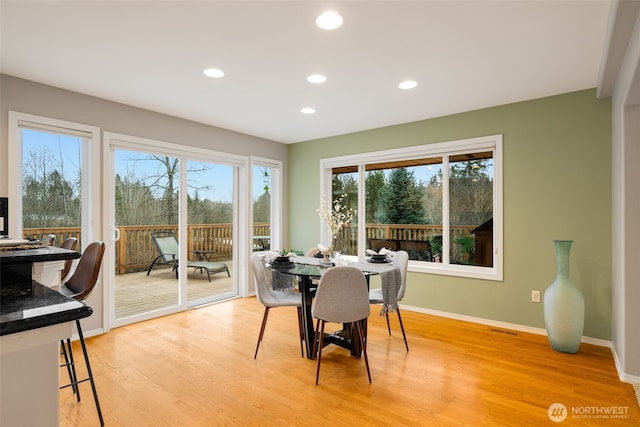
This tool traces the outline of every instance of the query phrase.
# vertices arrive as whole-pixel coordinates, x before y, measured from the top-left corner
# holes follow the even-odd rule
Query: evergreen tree
[[[431,177],[428,183],[425,187],[425,192],[424,203],[426,224],[435,224],[440,225],[443,223],[442,216],[442,208],[443,210],[442,202],[443,198],[442,189],[442,170],[440,169],[437,174]]]
[[[381,222],[388,224],[425,224],[425,211],[423,203],[424,193],[424,188],[417,183],[413,172],[404,167],[390,170],[388,182],[381,192],[380,199],[382,208],[381,213]]]
[[[346,195],[343,202],[347,209],[357,210],[358,204],[358,190],[357,173],[344,173],[340,174],[334,174],[332,180],[332,191],[331,200],[332,202],[341,196]],[[355,224],[355,217],[354,222]]]
[[[492,217],[493,213],[493,181],[488,174],[489,160],[483,159],[451,163],[449,175],[450,201],[450,224],[455,225],[480,225]]]
[[[271,197],[270,192],[266,191],[254,200],[253,207],[253,213],[254,223],[259,223],[270,222]]]
[[[366,173],[365,181],[366,195],[365,195],[366,223],[374,223],[379,221],[379,217],[378,213],[381,209],[381,192],[385,185],[385,181],[384,172],[381,170],[377,170]]]

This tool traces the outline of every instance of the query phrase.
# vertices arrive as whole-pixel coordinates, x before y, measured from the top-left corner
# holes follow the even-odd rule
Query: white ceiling
[[[284,143],[291,143],[424,119],[503,104],[595,87],[605,38],[610,1],[563,0],[549,1],[279,1],[13,1],[1,0],[1,72],[7,74]],[[343,27],[333,31],[319,30],[314,23],[316,16],[331,8],[344,17]],[[208,79],[201,71],[208,67],[222,68],[226,74],[222,79]],[[328,79],[323,85],[310,85],[305,79],[311,73],[324,73]],[[402,92],[396,85],[404,79],[416,79],[418,88]],[[314,106],[318,113],[310,116],[299,113],[302,107]]]

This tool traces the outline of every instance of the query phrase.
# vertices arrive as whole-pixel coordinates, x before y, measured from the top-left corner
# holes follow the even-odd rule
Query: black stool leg
[[[84,339],[81,328],[80,321],[76,319],[76,324],[79,337],[84,356],[90,383],[91,385],[98,414],[100,421],[100,425],[104,427],[104,422],[101,410],[97,393],[95,385],[88,355],[86,348]]]
[[[62,353],[65,361],[64,366],[66,366],[68,374],[70,380],[70,384],[60,388],[64,388],[70,386],[72,387],[73,392],[77,397],[77,401],[80,401],[80,396],[77,377],[75,369],[75,365],[73,357],[73,353],[71,347],[71,343],[70,339],[67,339],[65,344],[65,340],[61,340],[60,343],[62,349]]]

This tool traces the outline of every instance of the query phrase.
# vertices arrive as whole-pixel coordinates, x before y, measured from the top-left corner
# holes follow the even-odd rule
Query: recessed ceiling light
[[[322,83],[324,83],[327,79],[324,75],[318,74],[313,74],[309,76],[308,75],[307,80],[308,82],[317,84]]]
[[[401,89],[412,89],[414,88],[419,84],[415,81],[411,80],[407,80],[402,82],[397,86]]]
[[[209,77],[214,78],[220,78],[224,76],[224,72],[222,70],[214,68],[208,68],[203,71],[204,74]]]
[[[326,11],[316,18],[316,25],[320,28],[326,30],[333,30],[338,28],[343,24],[343,19],[338,13],[331,11]]]
[[[301,109],[301,112],[304,114],[313,114],[317,111],[314,108],[310,107],[305,107]]]

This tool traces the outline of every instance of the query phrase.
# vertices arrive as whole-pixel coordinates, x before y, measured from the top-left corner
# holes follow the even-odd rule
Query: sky
[[[78,175],[81,161],[82,138],[27,129],[23,129],[22,137],[23,149],[23,159],[27,160],[31,157],[30,153],[42,153],[46,151],[46,155],[50,160],[46,163],[57,166],[63,164],[62,170],[66,180],[73,182]],[[199,198],[216,201],[231,202],[233,198],[233,167],[226,165],[207,163],[196,161],[188,161],[188,167],[192,170],[201,169],[201,172],[190,174],[189,193],[193,196],[195,192],[195,186],[199,188]],[[148,160],[150,154],[124,150],[115,150],[115,173],[124,176],[129,172],[138,178],[157,175],[161,162]],[[261,195],[264,191],[264,182],[262,178],[262,169],[258,168],[253,188],[254,195]],[[23,163],[23,167],[25,171],[29,170],[30,166]],[[36,166],[43,162],[36,160]]]
[[[31,152],[47,150],[47,155],[53,158],[52,164],[64,164],[63,172],[67,180],[72,181],[77,177],[80,161],[81,137],[62,135],[27,129],[23,129],[23,159]],[[193,197],[197,189],[200,198],[214,201],[231,202],[233,198],[233,166],[201,162],[194,160],[190,160],[187,165],[191,171],[200,170],[189,174],[188,192]],[[130,174],[139,179],[155,176],[162,172],[163,165],[158,160],[149,160],[149,154],[125,150],[115,150],[115,172],[123,177]],[[428,165],[426,166],[412,167],[416,179],[426,185],[432,176],[440,170],[440,165]],[[263,194],[265,182],[262,178],[263,168],[257,166],[254,172],[254,181],[252,186],[254,197]],[[29,166],[24,165],[25,172]],[[488,172],[492,173],[492,166]]]

